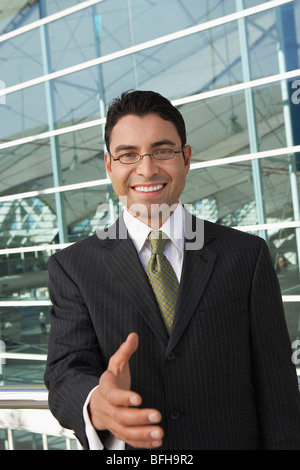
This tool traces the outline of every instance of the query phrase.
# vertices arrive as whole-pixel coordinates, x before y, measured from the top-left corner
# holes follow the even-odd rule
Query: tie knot
[[[148,236],[151,245],[151,249],[153,254],[163,254],[164,249],[168,239],[167,235],[164,232],[160,231],[151,231]]]

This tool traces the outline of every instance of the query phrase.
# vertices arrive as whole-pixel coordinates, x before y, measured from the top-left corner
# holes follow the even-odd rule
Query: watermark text
[[[198,250],[202,248],[204,243],[204,231],[203,204],[199,203],[194,206],[190,204],[185,204],[185,209],[189,212],[190,216],[185,212],[184,221],[180,216],[173,225],[170,218],[178,204],[169,205],[165,203],[161,204],[151,204],[150,208],[146,205],[139,203],[134,204],[128,207],[126,197],[120,197],[117,216],[119,218],[125,206],[132,216],[138,219],[156,230],[161,227],[168,226],[168,232],[174,240],[181,238],[184,232],[185,244],[186,250]],[[108,238],[113,239],[127,239],[128,233],[125,224],[111,225],[110,214],[110,207],[108,203],[98,205],[96,215],[100,218],[96,232],[98,237],[103,240]],[[143,237],[142,233],[135,232],[135,238]],[[193,213],[198,217],[191,217]]]
[[[294,88],[295,90],[292,94],[291,99],[293,104],[298,105],[300,102],[300,79],[296,79],[298,80],[294,80],[291,86],[293,90]]]
[[[293,341],[292,346],[293,349],[295,349],[292,355],[292,360],[293,364],[298,365],[300,364],[300,339]]]

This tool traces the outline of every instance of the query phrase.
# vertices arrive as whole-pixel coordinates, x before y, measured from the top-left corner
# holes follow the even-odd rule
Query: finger
[[[117,428],[114,433],[117,438],[127,443],[133,447],[140,448],[151,448],[158,447],[162,445],[162,441],[164,433],[161,427],[144,426],[128,427],[119,427],[117,431]]]
[[[123,372],[124,368],[127,364],[129,360],[134,353],[138,347],[138,335],[135,333],[130,333],[124,343],[122,343],[120,347],[110,359],[108,366],[108,369],[116,375]]]
[[[117,406],[112,403],[112,395],[108,396],[109,400],[102,395],[103,399],[100,400],[92,394],[91,401],[92,406],[94,397],[98,403],[97,408],[93,407],[93,424],[98,428],[101,426],[106,425],[108,429],[112,430],[112,428],[122,426],[120,427],[133,426],[146,426],[157,425],[162,419],[162,415],[158,410],[149,408],[150,409],[134,408],[126,406]],[[115,395],[115,401],[120,402],[120,392]],[[126,396],[126,393],[122,394]]]
[[[113,418],[110,412],[109,405],[105,411],[109,414],[104,413],[101,417],[101,419],[95,418],[94,425],[96,429],[108,429],[116,438],[129,444],[133,447],[142,448],[152,448],[161,446],[164,433],[161,427],[149,424],[143,424],[135,426],[129,426],[120,423]],[[127,417],[122,417],[123,421],[127,422]],[[149,418],[145,417],[145,421],[149,421]],[[137,421],[144,421],[139,418]]]
[[[113,414],[113,419],[120,424],[124,426],[146,426],[150,424],[156,424],[161,421],[162,417],[159,411],[154,409],[141,409],[137,408],[115,407]]]

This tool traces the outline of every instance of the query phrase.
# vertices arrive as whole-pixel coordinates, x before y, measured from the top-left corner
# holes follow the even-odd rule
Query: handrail
[[[63,428],[52,414],[49,408],[48,401],[48,392],[44,385],[8,385],[4,386],[0,386],[0,428],[5,429],[7,433],[6,446],[7,450],[15,450],[15,442],[14,431],[24,431],[32,435],[41,434],[43,443],[43,450],[47,450],[51,444],[48,440],[51,436],[63,438],[65,439],[66,450],[71,450],[75,447],[70,443],[75,441],[77,446],[77,450],[82,449],[72,430]]]
[[[48,401],[48,390],[42,385],[21,385],[23,386],[15,385],[10,386],[0,386],[0,409],[45,409],[49,408]]]

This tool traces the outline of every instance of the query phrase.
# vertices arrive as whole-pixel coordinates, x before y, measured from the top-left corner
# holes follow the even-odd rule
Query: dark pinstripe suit
[[[168,339],[152,290],[131,239],[100,239],[95,235],[55,254],[49,260],[50,291],[53,304],[48,362],[45,379],[49,392],[50,409],[63,426],[74,430],[81,443],[87,447],[82,414],[83,405],[90,390],[96,385],[110,358],[131,331],[137,332],[140,338],[138,350],[131,359],[132,388],[143,396],[143,406],[160,409],[163,416],[162,426],[165,432],[163,449],[300,449],[300,403],[296,375],[277,280],[266,244],[262,239],[205,221],[205,244],[199,251],[185,251],[183,268],[174,326]]]

